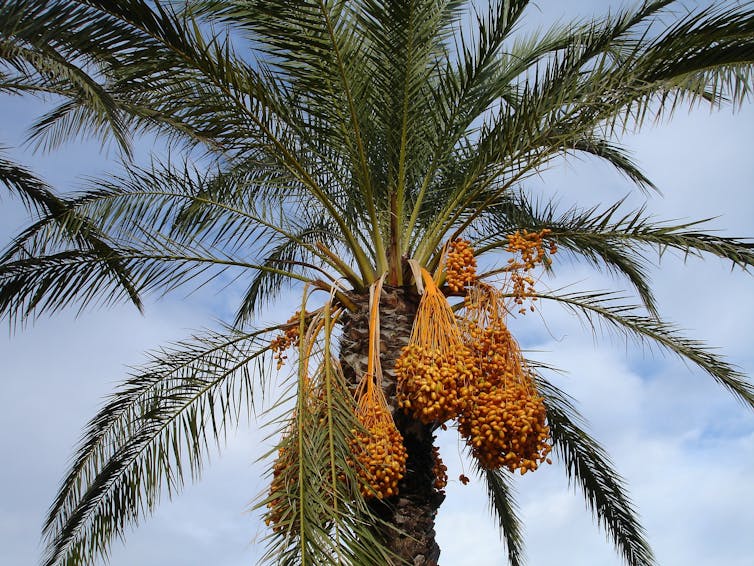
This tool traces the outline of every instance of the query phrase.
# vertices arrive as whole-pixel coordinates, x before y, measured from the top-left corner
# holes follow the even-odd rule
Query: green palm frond
[[[740,238],[720,236],[713,233],[696,230],[710,221],[708,219],[677,224],[669,222],[659,222],[648,216],[643,208],[635,211],[618,212],[622,203],[619,202],[601,212],[595,208],[585,211],[572,210],[552,222],[544,222],[550,225],[555,239],[567,249],[579,254],[577,250],[603,247],[607,244],[633,250],[641,246],[655,249],[658,257],[669,250],[679,251],[684,258],[692,256],[700,257],[705,254],[711,255],[730,261],[731,265],[746,270],[754,264],[754,242]]]
[[[236,22],[264,47],[271,62],[300,93],[308,114],[315,116],[319,135],[324,135],[330,146],[341,148],[339,159],[347,168],[352,181],[350,199],[358,195],[360,202],[358,207],[371,233],[368,248],[372,248],[376,272],[383,272],[387,259],[386,240],[394,261],[400,257],[400,240],[388,241],[389,222],[397,222],[404,207],[409,160],[422,155],[419,151],[408,154],[406,149],[411,141],[423,139],[421,126],[412,122],[428,113],[415,111],[416,104],[427,106],[427,92],[420,92],[434,61],[427,61],[433,50],[424,46],[433,36],[433,31],[449,8],[438,8],[434,2],[416,2],[385,4],[366,2],[357,13],[345,2],[308,2],[292,8],[282,3],[249,3],[228,7],[209,2],[220,18]],[[387,191],[395,191],[394,201],[389,200]],[[389,213],[389,217],[377,213],[378,208]],[[307,42],[297,41],[302,34],[307,37]],[[400,233],[393,228],[392,232],[397,239]]]
[[[276,564],[371,564],[392,563],[393,556],[378,536],[375,526],[380,522],[369,510],[359,490],[359,481],[350,445],[352,431],[361,427],[355,416],[355,401],[346,383],[339,363],[333,355],[331,339],[337,314],[330,309],[333,296],[311,320],[304,319],[307,297],[306,292],[299,313],[299,338],[293,400],[294,407],[287,417],[278,420],[280,441],[270,454],[281,461],[274,466],[270,493],[257,504],[257,508],[267,508],[266,520],[273,526],[267,540],[269,550],[263,561]]]
[[[373,277],[365,252],[342,215],[343,211],[327,186],[319,183],[305,161],[306,153],[298,154],[299,141],[309,141],[298,134],[303,128],[293,112],[287,110],[280,97],[273,96],[280,91],[275,82],[265,79],[265,75],[238,61],[234,61],[219,45],[211,52],[196,40],[197,45],[178,46],[195,54],[191,61],[222,97],[231,103],[223,106],[236,108],[236,114],[246,120],[239,129],[260,140],[253,145],[267,152],[270,158],[280,162],[334,218],[359,266],[362,276]],[[291,29],[304,34],[311,40],[301,45],[297,51],[300,65],[295,67],[296,72],[304,76],[298,92],[313,96],[322,90],[322,80],[331,85],[338,81],[349,108],[342,110],[350,116],[347,121],[355,138],[343,140],[334,147],[355,148],[362,173],[355,177],[360,180],[351,188],[361,191],[366,210],[371,218],[373,240],[381,241],[376,230],[375,202],[364,174],[366,164],[355,113],[343,72],[334,77],[333,73],[342,68],[340,52],[340,38],[336,36],[331,18],[340,14],[340,8],[315,2],[297,5],[287,18],[280,18],[290,10],[283,5],[250,6],[253,15],[259,16],[253,23],[264,31],[270,48],[285,49]],[[334,125],[343,124],[327,113],[323,116],[316,113],[316,117]],[[318,88],[305,89],[307,77],[319,81]],[[330,99],[326,107],[330,115],[340,107]],[[307,108],[316,111],[316,101],[307,99]],[[211,112],[202,112],[202,116],[218,117]],[[282,65],[290,77],[293,70]],[[377,256],[378,265],[381,257],[378,243]],[[223,68],[230,59],[233,67]],[[172,35],[165,40],[174,43]],[[246,80],[239,84],[238,77]]]
[[[197,245],[189,249],[163,237],[152,236],[141,249],[114,246],[112,255],[95,250],[66,250],[39,257],[30,257],[4,262],[0,267],[0,312],[12,321],[22,320],[42,312],[52,313],[75,304],[81,309],[96,305],[110,305],[144,293],[160,291],[164,294],[185,285],[193,285],[195,289],[226,273],[262,270],[278,272],[291,279],[308,282],[309,278],[294,271],[285,271],[259,264],[252,264],[222,253],[214,253]],[[127,285],[123,284],[122,272],[127,275]]]
[[[336,220],[364,275],[371,273],[367,258],[325,185],[317,181],[296,148],[301,145],[295,131],[287,121],[296,114],[288,111],[277,81],[262,69],[258,70],[235,57],[228,39],[217,35],[205,40],[199,27],[184,28],[189,21],[185,17],[158,5],[153,10],[148,4],[134,0],[126,6],[92,2],[90,6],[101,9],[119,28],[125,28],[145,40],[125,43],[129,47],[119,54],[123,58],[112,71],[116,81],[114,92],[120,103],[126,105],[138,124],[167,125],[174,133],[194,135],[197,141],[208,140],[211,146],[233,154],[255,151],[285,168]],[[65,121],[67,113],[62,106],[45,119],[46,124],[60,123],[62,129],[68,131],[81,120]],[[149,108],[143,108],[144,96],[150,97]],[[185,107],[188,100],[195,105],[191,108]]]
[[[593,292],[591,293],[550,294],[536,294],[537,298],[554,301],[570,309],[591,325],[592,329],[603,327],[614,330],[651,347],[656,347],[666,352],[674,354],[698,367],[710,375],[721,385],[727,389],[740,401],[746,405],[754,408],[754,387],[747,378],[723,359],[715,354],[700,341],[686,338],[672,325],[653,317],[642,315],[640,308],[623,302],[623,298],[620,294],[605,292]]]
[[[672,111],[682,101],[693,102],[706,97],[696,96],[681,84],[680,72],[667,61],[662,62],[667,68],[648,78],[647,73],[659,65],[657,50],[666,49],[679,55],[692,51],[701,53],[712,71],[706,74],[701,67],[698,78],[707,88],[718,89],[716,97],[731,95],[740,103],[747,95],[749,77],[740,73],[740,65],[751,65],[753,53],[747,43],[754,32],[754,18],[746,11],[721,32],[720,44],[705,43],[702,39],[705,33],[731,20],[734,8],[694,13],[683,19],[687,27],[696,31],[689,42],[680,32],[670,31],[646,47],[641,41],[656,14],[667,2],[646,3],[638,12],[625,12],[605,21],[600,21],[585,27],[575,27],[565,47],[536,60],[527,74],[521,75],[515,84],[518,102],[503,105],[484,121],[473,153],[462,167],[461,181],[454,184],[442,213],[437,215],[427,243],[422,249],[421,260],[435,248],[444,234],[470,209],[462,227],[469,223],[515,182],[525,179],[552,159],[581,144],[599,129],[609,135],[617,133],[620,128],[638,127],[648,115]],[[495,187],[488,199],[479,199],[479,193],[488,191]],[[725,48],[727,43],[742,44],[739,50]],[[660,110],[652,109],[659,102]]]
[[[91,188],[73,200],[78,213],[96,219],[112,238],[125,242],[138,241],[140,233],[162,232],[171,238],[186,245],[197,241],[210,248],[226,249],[230,252],[251,248],[263,249],[276,234],[286,238],[285,227],[295,219],[287,219],[278,208],[287,202],[270,202],[273,185],[286,182],[273,177],[274,171],[257,170],[255,174],[242,177],[216,170],[200,171],[196,166],[186,163],[180,165],[157,162],[148,167],[129,166],[124,174],[92,182]]]
[[[515,493],[511,475],[502,469],[492,470],[484,470],[475,462],[478,474],[484,478],[489,499],[490,511],[497,520],[501,535],[504,539],[508,555],[508,562],[510,566],[522,566],[524,562],[524,544],[521,519],[518,512],[518,508],[515,498]]]
[[[38,304],[47,290],[39,287],[33,290],[27,286],[29,271],[34,270],[36,265],[35,250],[27,245],[30,239],[40,232],[42,226],[51,226],[57,234],[53,239],[48,233],[44,236],[64,246],[73,246],[94,261],[95,271],[114,285],[113,292],[142,310],[141,298],[126,264],[106,236],[98,230],[86,219],[72,212],[70,202],[58,196],[43,182],[24,167],[0,158],[0,182],[17,194],[29,210],[46,219],[33,225],[18,236],[0,259],[0,316],[9,315],[10,320],[26,317]],[[20,281],[14,275],[22,273]],[[17,292],[22,296],[15,296]]]
[[[624,481],[615,470],[603,448],[583,429],[583,420],[574,407],[571,398],[541,377],[536,382],[539,393],[543,396],[554,446],[554,452],[564,464],[570,483],[580,486],[589,507],[629,566],[650,566],[656,563],[633,506],[627,495]]]
[[[106,73],[115,62],[111,49],[134,43],[137,39],[129,30],[115,24],[112,19],[81,3],[47,2],[31,0],[11,0],[0,6],[0,67],[11,67],[15,72],[15,80],[11,77],[7,84],[17,83],[8,89],[12,92],[36,92],[40,94],[59,94],[68,99],[60,109],[51,112],[32,127],[30,138],[47,149],[55,148],[66,139],[84,134],[94,134],[103,141],[113,136],[121,150],[129,155],[131,142],[127,116],[106,83],[101,82],[97,75]]]
[[[733,5],[722,4],[686,14],[672,25],[667,27],[649,47],[639,63],[644,74],[643,78],[650,84],[664,83],[669,86],[668,91],[676,90],[676,96],[661,95],[659,112],[673,111],[681,101],[707,101],[715,105],[728,100],[739,105],[751,92],[751,63],[754,53],[750,43],[754,29],[754,11],[748,6],[740,8]],[[635,109],[638,115],[645,115],[645,109]],[[730,18],[735,11],[736,18]]]
[[[583,152],[597,157],[604,160],[625,176],[641,189],[657,189],[653,182],[642,172],[623,148],[614,143],[596,136],[589,136],[579,140],[575,140],[572,145],[572,149],[577,152]]]
[[[553,201],[542,204],[532,202],[522,193],[509,193],[498,205],[489,207],[481,221],[476,224],[475,243],[480,254],[504,250],[508,244],[506,236],[517,230],[526,229],[532,231],[547,229],[552,232],[548,237],[557,243],[560,249],[599,268],[604,267],[627,278],[638,293],[644,305],[652,315],[658,314],[650,285],[647,268],[654,259],[658,260],[668,251],[678,252],[685,259],[709,254],[731,262],[732,266],[747,270],[754,262],[754,242],[746,239],[722,236],[700,230],[709,220],[703,220],[681,223],[657,221],[643,209],[622,211],[623,199],[606,208],[594,207],[586,210],[575,208],[560,213]],[[482,277],[488,277],[497,273],[494,268]]]
[[[270,251],[262,265],[268,269],[259,270],[252,279],[247,288],[236,314],[236,324],[241,324],[249,320],[263,305],[275,300],[279,295],[283,285],[290,282],[290,278],[285,273],[298,267],[308,269],[313,280],[318,275],[324,276],[329,284],[336,284],[335,278],[317,264],[323,260],[318,253],[322,247],[332,250],[338,250],[338,243],[333,236],[335,226],[324,217],[318,220],[314,219],[310,225],[301,227],[299,232],[293,234],[293,239],[282,242]]]
[[[62,206],[61,200],[55,195],[50,187],[45,182],[35,175],[27,168],[2,156],[6,149],[0,145],[0,181],[5,187],[19,198],[30,213],[44,214],[59,210]]]
[[[231,329],[197,336],[154,354],[148,364],[124,383],[89,424],[72,466],[48,515],[44,531],[48,546],[43,564],[50,565],[62,563],[93,564],[98,557],[107,556],[110,543],[152,511],[165,489],[170,496],[180,491],[187,479],[197,479],[211,451],[220,449],[226,434],[252,413],[263,389],[269,358],[265,354],[269,348],[268,329],[251,332],[240,332]]]
[[[256,197],[249,178],[240,179],[220,173],[201,173],[186,166],[179,168],[155,164],[150,169],[130,167],[127,176],[109,178],[83,194],[70,199],[22,233],[5,253],[1,267],[4,295],[14,300],[3,304],[3,311],[24,316],[34,310],[55,310],[73,302],[86,306],[95,294],[110,288],[106,301],[117,302],[127,297],[109,265],[117,262],[128,275],[133,295],[159,288],[170,290],[189,282],[199,281],[198,285],[228,270],[238,273],[258,271],[267,275],[250,274],[250,294],[239,312],[252,312],[259,283],[272,284],[266,291],[273,291],[286,279],[307,281],[321,278],[332,281],[337,273],[358,285],[361,281],[345,263],[322,251],[322,243],[331,250],[343,245],[334,238],[337,231],[332,223],[321,224],[321,214],[316,207],[300,207],[300,219],[282,217],[280,209],[266,202],[267,194]],[[86,242],[95,236],[100,235],[110,248],[92,250],[77,244],[77,238]],[[244,259],[251,251],[267,260],[254,265]],[[97,218],[98,227],[93,226],[89,218]],[[281,250],[289,250],[278,258]]]
[[[280,469],[277,484],[273,478],[271,492],[259,502],[258,508],[282,504],[284,513],[276,521],[266,540],[268,551],[263,559],[264,563],[293,565],[304,564],[376,564],[387,563],[391,554],[376,535],[375,524],[377,520],[370,513],[356,488],[358,480],[349,458],[350,454],[347,440],[350,433],[349,422],[354,414],[349,411],[349,396],[337,395],[334,390],[330,400],[315,413],[311,407],[296,413],[285,423],[281,431],[281,440],[273,454],[277,456],[282,452],[295,455],[290,458],[290,465]],[[334,480],[331,472],[334,468],[337,472]]]
[[[500,1],[490,3],[487,14],[474,13],[478,26],[478,34],[470,38],[465,36],[461,25],[451,19],[452,23],[457,26],[459,36],[455,38],[455,54],[447,47],[448,53],[437,61],[437,78],[433,80],[433,91],[427,95],[431,104],[430,121],[421,132],[428,149],[422,151],[422,140],[417,140],[420,148],[414,154],[419,158],[424,158],[424,163],[416,162],[416,180],[407,186],[407,203],[411,209],[405,228],[407,236],[403,246],[403,253],[414,252],[418,239],[433,216],[427,213],[446,203],[450,197],[451,183],[436,183],[436,176],[441,179],[454,170],[458,149],[465,141],[469,131],[474,131],[473,124],[496,100],[511,95],[510,76],[503,71],[500,61],[504,56],[501,52],[503,44],[519,20],[528,2],[514,2]],[[514,48],[511,58],[520,61],[525,57]],[[416,232],[417,223],[423,230]]]

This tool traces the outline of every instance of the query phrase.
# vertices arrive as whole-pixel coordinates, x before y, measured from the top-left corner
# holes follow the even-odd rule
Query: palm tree
[[[589,322],[659,346],[703,369],[748,406],[754,406],[754,388],[725,361],[660,318],[645,265],[652,255],[672,248],[685,254],[718,256],[745,270],[754,260],[751,242],[706,233],[699,222],[664,223],[618,202],[600,209],[565,208],[526,189],[530,178],[571,154],[586,154],[613,166],[643,191],[655,188],[618,142],[621,135],[689,104],[740,105],[748,99],[754,58],[754,9],[735,4],[684,11],[673,0],[653,1],[600,18],[527,35],[517,33],[529,2],[498,0],[481,10],[460,1],[200,1],[188,3],[6,0],[0,5],[1,79],[9,92],[48,92],[65,98],[36,125],[33,135],[54,145],[82,132],[115,137],[127,158],[132,133],[155,132],[182,156],[142,166],[126,161],[123,173],[98,181],[79,195],[59,196],[18,165],[0,162],[0,180],[37,207],[34,222],[15,239],[0,260],[0,310],[13,323],[66,307],[129,301],[139,308],[144,294],[199,286],[221,276],[245,288],[233,321],[154,354],[149,364],[129,377],[90,423],[45,524],[46,564],[88,564],[107,554],[111,541],[202,471],[209,449],[246,416],[259,413],[260,399],[283,363],[279,401],[265,413],[277,434],[270,467],[271,489],[259,499],[269,526],[268,561],[309,564],[437,564],[434,518],[443,499],[442,467],[432,441],[438,427],[459,427],[499,524],[511,565],[522,563],[521,527],[511,489],[514,470],[530,471],[546,461],[550,448],[628,564],[653,564],[652,554],[621,479],[598,443],[585,432],[571,399],[547,380],[547,368],[524,359],[505,322],[537,301],[555,301]],[[629,305],[618,292],[567,293],[534,286],[535,268],[557,274],[557,261],[564,253],[624,278],[640,304]],[[291,287],[301,292],[300,309],[271,327],[256,327],[256,315]]]

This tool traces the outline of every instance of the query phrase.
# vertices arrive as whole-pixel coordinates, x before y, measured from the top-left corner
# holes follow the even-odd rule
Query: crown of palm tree
[[[36,217],[0,257],[0,311],[14,324],[41,313],[125,301],[141,309],[144,294],[200,286],[219,276],[235,277],[246,286],[234,320],[220,330],[199,335],[158,353],[145,368],[132,374],[89,425],[45,525],[48,548],[44,564],[88,564],[107,554],[111,540],[154,508],[161,493],[174,494],[206,464],[208,449],[245,415],[254,411],[270,370],[276,332],[298,326],[298,365],[281,397],[294,409],[274,422],[284,434],[274,452],[290,458],[278,487],[262,504],[286,501],[269,538],[270,562],[382,564],[397,558],[372,528],[379,521],[358,491],[348,442],[357,423],[337,344],[349,339],[334,330],[363,306],[374,284],[406,289],[417,282],[411,264],[442,273],[446,243],[464,237],[480,261],[479,278],[492,280],[503,271],[491,262],[509,251],[509,235],[518,231],[543,232],[563,252],[625,278],[641,304],[631,306],[622,293],[537,292],[536,299],[557,302],[580,316],[676,354],[702,368],[747,405],[754,406],[754,388],[724,360],[659,318],[646,267],[652,255],[671,248],[687,255],[715,255],[745,269],[754,262],[751,242],[707,233],[700,222],[668,223],[617,202],[602,208],[565,210],[527,188],[527,180],[568,155],[586,154],[610,164],[644,191],[655,188],[619,143],[620,135],[691,104],[740,105],[750,96],[754,58],[754,10],[749,3],[680,11],[673,0],[647,2],[602,18],[525,34],[518,32],[530,2],[498,0],[479,10],[467,2],[426,0],[121,2],[8,0],[0,4],[0,84],[7,93],[52,94],[64,100],[32,126],[30,138],[49,149],[84,133],[114,140],[129,158],[132,135],[151,131],[184,153],[140,167],[126,159],[122,174],[93,182],[82,194],[59,196],[24,167],[0,157],[0,181],[22,198]],[[603,450],[587,433],[570,399],[539,374],[535,384],[544,401],[555,453],[628,564],[652,564],[653,557],[621,481]],[[479,467],[513,564],[522,563],[522,541],[509,472]],[[254,315],[292,283],[305,289],[300,314],[288,324],[254,328]],[[323,289],[329,297],[314,315],[306,313],[310,293]],[[310,403],[314,386],[321,403]]]

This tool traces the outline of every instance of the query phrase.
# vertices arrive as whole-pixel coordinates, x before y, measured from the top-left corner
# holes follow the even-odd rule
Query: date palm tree
[[[116,140],[126,157],[123,170],[77,194],[60,195],[8,159],[0,162],[0,181],[24,198],[36,216],[0,258],[0,311],[13,324],[67,307],[129,302],[141,309],[141,297],[227,278],[245,289],[233,321],[161,350],[122,384],[90,423],[45,522],[46,564],[89,564],[107,555],[110,543],[199,473],[228,430],[260,410],[260,399],[283,363],[279,400],[265,412],[278,440],[269,456],[271,489],[259,499],[269,525],[267,561],[286,564],[436,564],[440,553],[432,529],[443,495],[433,433],[463,417],[422,418],[408,408],[395,364],[409,342],[432,326],[446,331],[473,306],[463,298],[485,288],[502,302],[498,311],[516,315],[515,299],[556,302],[584,319],[668,351],[703,369],[748,406],[754,407],[754,387],[722,358],[660,318],[645,265],[653,255],[672,248],[684,254],[717,256],[744,270],[754,262],[751,242],[707,233],[699,222],[665,223],[619,202],[600,208],[565,207],[531,191],[529,179],[566,157],[583,153],[612,166],[643,191],[655,188],[619,143],[621,135],[687,105],[738,106],[749,99],[754,61],[754,10],[749,2],[686,10],[673,0],[651,1],[606,16],[526,34],[520,30],[529,1],[493,0],[482,9],[464,1],[438,0],[259,0],[173,2],[73,0],[4,0],[0,5],[0,84],[12,94],[49,93],[64,100],[36,123],[31,137],[52,146],[85,132]],[[546,368],[518,359],[544,409],[554,455],[628,565],[653,564],[653,556],[621,479],[598,443],[586,433],[570,398],[547,380]],[[620,277],[631,289],[637,305],[627,303],[622,292],[567,293],[531,287],[512,242],[533,235],[545,241],[538,264],[555,276],[563,253]],[[472,442],[469,454],[488,495],[512,565],[521,564],[523,544],[509,469],[480,459]],[[405,460],[389,492],[372,484],[381,463],[362,458],[369,443],[383,440],[366,414],[377,414]],[[171,157],[145,166],[128,161],[131,136],[148,131],[171,145]],[[292,288],[302,295],[299,313],[284,313],[277,325],[260,327],[256,316]],[[451,257],[459,240],[473,252],[479,268],[467,282],[451,284]],[[451,319],[426,316],[430,296]]]

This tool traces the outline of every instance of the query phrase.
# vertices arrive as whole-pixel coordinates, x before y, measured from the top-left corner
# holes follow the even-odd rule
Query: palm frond
[[[42,214],[49,213],[60,208],[61,201],[53,192],[49,185],[34,174],[26,167],[2,157],[2,153],[6,148],[0,146],[0,182],[10,191],[18,197],[30,213]]]
[[[215,253],[195,245],[190,249],[157,234],[149,238],[141,249],[116,247],[111,254],[95,250],[71,249],[39,257],[35,256],[4,262],[0,267],[0,313],[13,321],[23,320],[35,314],[50,314],[77,303],[80,310],[95,305],[111,305],[141,294],[159,290],[164,294],[191,283],[197,289],[225,273],[260,270],[275,271],[293,279],[307,282],[310,278],[292,271],[282,271],[273,267],[249,263],[231,256]],[[128,285],[124,285],[122,274],[126,274]]]
[[[595,208],[585,211],[572,210],[551,224],[556,239],[572,250],[580,248],[589,249],[588,240],[592,235],[597,239],[602,239],[614,246],[620,245],[631,250],[640,245],[655,248],[659,257],[668,250],[680,251],[684,258],[709,254],[730,261],[731,265],[746,270],[754,264],[754,242],[744,239],[720,236],[713,233],[696,230],[708,223],[709,219],[692,221],[678,224],[667,222],[659,222],[647,215],[645,209],[627,212],[619,212],[621,201],[600,212]]]
[[[640,524],[633,506],[627,495],[624,481],[615,470],[603,448],[583,429],[583,420],[576,410],[568,396],[540,376],[536,383],[538,391],[543,397],[547,413],[547,418],[554,444],[554,452],[564,464],[570,483],[580,487],[590,508],[628,565],[633,566],[652,566],[655,561],[644,530]]]
[[[532,65],[512,81],[516,94],[486,115],[468,157],[455,165],[461,167],[460,180],[448,187],[440,213],[432,215],[434,223],[419,250],[419,259],[426,260],[437,247],[444,234],[460,224],[455,233],[460,233],[516,182],[524,180],[553,159],[581,145],[598,131],[601,137],[609,137],[640,126],[647,117],[672,112],[683,100],[692,103],[706,98],[685,87],[691,71],[677,68],[656,51],[667,49],[682,58],[704,60],[709,67],[699,68],[697,78],[706,88],[715,90],[715,98],[729,94],[739,103],[748,94],[749,74],[752,63],[751,35],[754,31],[754,18],[750,12],[730,6],[690,13],[679,28],[659,37],[655,46],[648,31],[668,2],[653,2],[586,25],[572,27],[566,43],[533,61]],[[620,169],[644,183],[636,170],[608,149],[604,156],[612,158]],[[718,27],[720,41],[711,39]],[[651,75],[660,63],[663,70]],[[679,29],[690,31],[687,39]]]
[[[524,544],[522,524],[515,498],[515,491],[511,481],[512,476],[503,469],[491,470],[485,470],[481,468],[476,460],[473,461],[479,475],[483,477],[486,485],[490,509],[493,516],[497,520],[501,535],[504,539],[508,555],[508,562],[510,566],[522,566],[524,562]]]
[[[266,275],[251,276],[246,305],[253,303],[259,284],[274,285],[265,290],[277,289],[284,279],[307,280],[323,277],[332,281],[336,272],[358,287],[362,281],[345,262],[329,252],[346,245],[337,239],[337,227],[331,222],[322,223],[322,211],[317,207],[297,205],[286,198],[279,204],[286,207],[287,216],[268,199],[269,171],[240,176],[220,171],[200,172],[186,164],[182,167],[157,163],[148,168],[128,167],[126,175],[96,182],[91,190],[67,200],[55,200],[55,209],[20,234],[2,258],[4,312],[24,317],[36,310],[52,312],[74,302],[86,307],[98,293],[105,304],[122,300],[126,291],[132,298],[151,289],[171,290],[192,281],[201,284],[229,269],[238,274],[257,269]],[[254,265],[242,258],[252,253],[268,259]],[[252,312],[244,306],[239,312]]]
[[[337,250],[339,246],[334,237],[333,224],[325,217],[318,220],[314,219],[308,226],[302,226],[292,239],[282,242],[270,251],[262,265],[268,269],[259,270],[249,284],[236,314],[236,324],[241,324],[249,320],[258,309],[274,300],[279,294],[283,285],[291,280],[284,274],[298,267],[311,274],[312,279],[321,274],[334,283],[334,278],[317,263],[322,263],[321,256],[315,254],[321,246],[331,250]]]
[[[596,136],[590,136],[573,142],[572,149],[576,151],[590,154],[604,160],[625,176],[641,189],[657,189],[653,182],[645,175],[633,161],[623,148],[614,143]]]
[[[440,64],[437,83],[432,94],[432,114],[437,121],[433,134],[426,137],[432,140],[431,160],[426,168],[419,188],[413,199],[413,209],[407,224],[407,232],[413,235],[417,222],[427,230],[426,224],[437,225],[439,218],[445,223],[452,207],[446,207],[443,214],[436,214],[437,208],[461,199],[472,183],[471,179],[491,160],[477,159],[479,151],[475,146],[480,134],[477,123],[502,105],[510,105],[519,99],[515,80],[540,59],[568,45],[570,35],[561,28],[554,27],[541,35],[527,39],[511,38],[512,33],[522,17],[529,2],[498,1],[490,3],[486,14],[474,13],[478,26],[473,36],[468,39],[461,28],[456,39],[456,53],[448,55],[445,63]],[[414,239],[404,247],[410,249],[418,244]],[[465,145],[470,146],[469,154],[465,155]],[[438,178],[446,182],[436,183]]]
[[[382,221],[377,215],[378,199],[374,163],[370,161],[371,146],[381,137],[379,132],[365,130],[374,108],[378,107],[370,93],[377,85],[370,85],[372,78],[376,76],[371,62],[363,53],[367,37],[356,24],[356,18],[346,2],[299,2],[294,9],[284,2],[248,3],[244,6],[219,11],[225,19],[232,19],[251,32],[253,39],[265,47],[273,65],[282,72],[282,80],[290,84],[301,94],[295,105],[305,104],[305,113],[313,117],[322,140],[341,152],[339,159],[347,168],[352,179],[351,190],[359,197],[360,205],[357,209],[369,231],[377,272],[382,271],[386,262]],[[300,124],[296,129],[300,137],[312,146],[319,146],[321,141],[311,142]]]
[[[708,254],[730,261],[732,266],[747,270],[754,262],[754,242],[744,239],[722,236],[699,230],[708,220],[679,223],[657,221],[643,209],[622,211],[623,199],[603,209],[596,207],[584,210],[575,208],[560,214],[554,201],[543,204],[533,203],[522,193],[509,194],[497,205],[489,208],[481,221],[475,224],[479,254],[503,250],[507,245],[506,235],[524,228],[535,232],[546,228],[552,232],[549,236],[563,250],[598,267],[604,267],[626,277],[636,290],[650,314],[657,315],[655,302],[650,286],[647,268],[653,256],[658,259],[669,250],[677,251],[686,259],[690,257],[701,257]]]
[[[288,417],[278,421],[280,440],[272,452],[278,460],[275,465],[269,494],[258,503],[257,508],[267,507],[266,518],[273,528],[267,539],[269,549],[264,561],[277,564],[372,564],[391,563],[392,555],[377,536],[375,526],[377,520],[368,509],[362,496],[350,446],[353,432],[361,426],[356,419],[354,399],[346,384],[341,368],[331,349],[333,326],[337,315],[331,310],[332,297],[313,319],[306,321],[303,314],[306,310],[306,293],[300,309],[297,371],[293,382],[295,407]]]
[[[89,24],[94,12],[116,29],[129,31],[133,37],[115,49],[120,58],[107,69],[114,81],[114,92],[119,104],[128,108],[132,118],[131,125],[152,125],[163,131],[167,128],[194,141],[208,142],[212,150],[219,148],[233,156],[255,151],[278,164],[303,186],[335,219],[363,274],[368,276],[372,271],[367,256],[352,231],[352,225],[345,221],[327,186],[317,180],[303,153],[299,153],[302,139],[295,132],[303,130],[299,122],[292,128],[288,121],[298,113],[289,111],[285,104],[289,100],[279,88],[279,82],[262,68],[255,68],[236,57],[229,39],[215,34],[205,39],[200,25],[193,25],[189,17],[162,6],[134,0],[114,7],[111,3],[88,2],[82,18]],[[68,102],[43,119],[43,123],[61,135],[80,127],[84,118],[77,107]],[[59,11],[56,4],[50,11]]]
[[[196,336],[154,354],[148,364],[124,383],[89,424],[74,461],[49,512],[44,531],[48,545],[43,564],[92,564],[99,558],[107,556],[110,543],[152,511],[164,490],[171,496],[180,491],[186,480],[198,477],[212,450],[220,450],[222,441],[241,419],[252,414],[261,391],[269,358],[264,355],[270,346],[265,337],[271,328],[248,333],[227,329]]]
[[[677,95],[662,93],[659,99],[661,103],[655,114],[672,112],[681,101],[698,102],[705,101],[717,106],[726,101],[739,105],[751,92],[751,64],[754,58],[751,40],[754,35],[754,11],[749,6],[741,7],[733,3],[720,3],[688,14],[665,28],[643,54],[639,63],[644,75],[642,79],[650,85],[661,83],[668,85],[668,91],[676,90]],[[644,108],[634,108],[635,114],[644,115]]]
[[[657,347],[695,365],[710,375],[721,385],[731,392],[736,398],[747,406],[754,407],[754,387],[746,377],[720,357],[716,355],[700,341],[684,337],[675,327],[656,318],[642,315],[639,308],[622,302],[623,297],[614,293],[602,292],[592,293],[550,294],[536,294],[538,298],[555,301],[578,314],[595,329],[604,325],[651,347]]]
[[[41,226],[52,226],[58,234],[54,239],[65,246],[77,247],[90,257],[98,259],[96,271],[114,284],[120,294],[141,310],[142,302],[131,275],[123,260],[105,236],[85,219],[71,211],[71,203],[55,194],[46,184],[25,168],[4,159],[0,159],[0,182],[18,194],[28,209],[45,218],[20,234],[0,259],[0,299],[2,315],[9,314],[12,320],[19,313],[23,319],[28,313],[23,305],[36,305],[45,291],[39,288],[35,299],[29,297],[29,288],[18,280],[10,282],[12,272],[27,271],[30,261],[35,262],[34,250],[27,245],[30,239],[40,232]],[[22,288],[26,288],[19,301],[10,296]],[[20,264],[13,264],[13,258],[20,260]]]
[[[139,39],[129,30],[115,24],[112,19],[83,4],[75,2],[46,2],[34,0],[11,0],[0,7],[1,36],[3,40],[0,46],[0,65],[10,65],[19,70],[26,79],[23,84],[25,90],[64,95],[67,100],[61,110],[53,111],[33,126],[29,137],[47,149],[55,148],[65,139],[85,133],[94,134],[103,141],[112,136],[126,155],[130,155],[131,141],[127,118],[106,81],[100,79],[116,61],[110,50],[132,44]],[[54,127],[63,117],[67,117],[59,128]],[[44,139],[48,129],[53,134]]]

